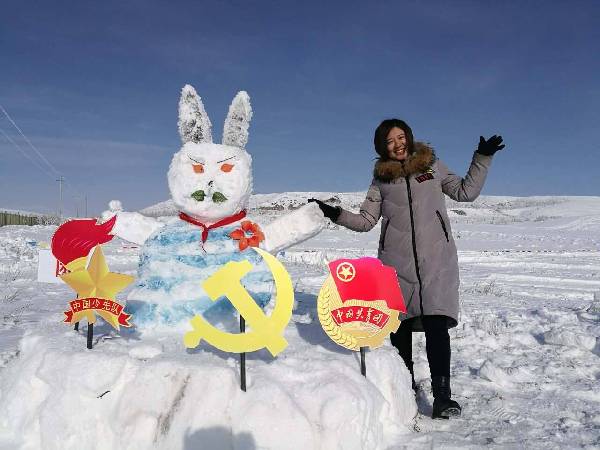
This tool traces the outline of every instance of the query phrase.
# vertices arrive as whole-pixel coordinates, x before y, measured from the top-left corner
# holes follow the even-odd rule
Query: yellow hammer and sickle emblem
[[[226,296],[250,326],[251,331],[244,333],[228,333],[215,328],[200,315],[196,315],[189,321],[194,330],[184,334],[184,345],[188,348],[196,348],[202,339],[222,351],[238,353],[255,351],[266,347],[274,357],[286,348],[288,344],[282,334],[292,315],[294,296],[292,281],[284,266],[271,254],[259,248],[250,247],[262,256],[274,278],[276,293],[276,302],[271,315],[267,317],[241,283],[241,279],[253,268],[252,264],[247,260],[238,262],[234,261],[229,262],[205,281],[202,286],[212,300],[215,301],[222,296]]]

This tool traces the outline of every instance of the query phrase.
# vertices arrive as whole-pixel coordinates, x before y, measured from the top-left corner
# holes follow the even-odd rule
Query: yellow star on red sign
[[[117,293],[121,291],[133,281],[134,277],[128,275],[110,272],[100,245],[97,245],[87,267],[60,276],[71,288],[75,290],[80,298],[87,298],[94,297],[112,300],[114,301]],[[95,316],[93,310],[86,310],[76,314],[73,319],[75,323],[85,316],[90,324],[95,322]],[[97,312],[113,326],[114,318],[102,311]]]
[[[349,263],[343,263],[338,266],[338,267],[336,272],[338,277],[341,281],[348,282],[352,280],[355,276],[355,269],[353,265]]]

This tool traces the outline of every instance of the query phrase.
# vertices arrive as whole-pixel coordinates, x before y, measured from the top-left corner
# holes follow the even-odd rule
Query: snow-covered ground
[[[447,202],[459,251],[462,311],[460,325],[452,331],[452,386],[455,399],[463,406],[463,417],[446,421],[432,421],[429,376],[422,334],[415,334],[415,371],[421,390],[414,402],[405,368],[388,343],[384,347],[367,353],[367,380],[360,376],[357,354],[335,346],[322,331],[315,313],[316,296],[326,275],[327,260],[375,254],[379,229],[361,235],[332,225],[315,238],[285,252],[281,258],[291,274],[295,288],[297,305],[285,335],[291,345],[276,359],[263,350],[248,356],[248,393],[239,392],[237,358],[201,345],[195,352],[184,351],[180,336],[157,335],[145,336],[126,329],[119,333],[98,325],[94,350],[85,350],[85,325],[79,334],[60,322],[72,293],[67,286],[36,283],[37,246],[49,240],[54,227],[7,226],[0,229],[0,448],[123,448],[128,439],[131,448],[388,448],[600,448],[600,197],[487,197],[483,196],[471,205]],[[253,196],[251,213],[267,219],[295,207],[313,195],[355,209],[365,194],[288,193]],[[138,251],[115,240],[105,247],[110,270],[135,275]],[[154,216],[170,214],[168,203],[150,209]]]

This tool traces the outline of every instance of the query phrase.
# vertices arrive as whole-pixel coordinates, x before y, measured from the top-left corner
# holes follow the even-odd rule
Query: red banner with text
[[[123,312],[124,306],[115,301],[107,299],[92,297],[88,298],[76,299],[69,302],[70,310],[63,313],[66,315],[65,323],[71,323],[74,315],[77,313],[89,310],[97,312],[105,312],[115,317],[120,325],[127,327],[132,326],[127,320],[132,316]]]

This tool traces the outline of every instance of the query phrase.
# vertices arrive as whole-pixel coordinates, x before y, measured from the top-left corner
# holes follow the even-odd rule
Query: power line
[[[0,130],[6,139],[18,148],[21,153],[25,156],[41,170],[52,179],[60,182],[60,198],[59,215],[62,215],[62,187],[64,182],[66,188],[67,188],[73,192],[75,198],[80,191],[78,190],[71,184],[67,178],[63,176],[33,144],[1,104],[0,108],[5,116],[15,128],[31,148],[39,157],[51,170],[54,174],[50,173],[46,170],[26,153],[20,146],[1,129]],[[86,213],[87,211],[87,195],[86,197]],[[55,175],[59,177],[59,179],[55,179]]]
[[[56,181],[60,182],[59,183],[59,219],[62,223],[62,216],[63,210],[62,212],[63,204],[63,194],[62,196],[63,191],[62,186],[64,181],[64,177],[60,176]]]
[[[47,159],[43,155],[31,142],[10,116],[1,104],[0,108],[6,117],[12,124],[16,128],[23,138],[28,144],[36,153],[48,166],[53,171],[56,176],[60,176],[61,175]]]
[[[23,150],[4,130],[0,128],[0,133],[4,136],[6,140],[13,144],[21,153],[24,156],[31,162],[39,169],[52,179],[54,179],[54,175],[51,174],[39,164],[36,160],[32,159],[30,155]]]

